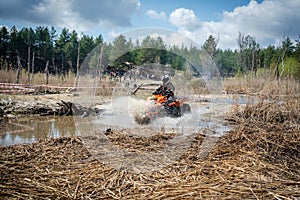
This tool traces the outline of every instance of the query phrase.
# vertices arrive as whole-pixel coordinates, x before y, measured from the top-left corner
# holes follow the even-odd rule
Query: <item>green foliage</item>
[[[260,66],[258,67],[263,68],[270,68],[273,61],[274,62],[276,59],[276,55],[275,57],[276,53],[275,48],[274,46],[268,46],[267,48],[263,49],[260,50],[259,54],[260,62]]]
[[[219,49],[216,53],[216,56],[215,61],[217,66],[219,70],[221,75],[224,76],[231,76],[235,74],[236,73],[235,64],[235,53],[230,50],[224,50],[226,51],[220,50]]]
[[[239,49],[239,55],[237,61],[238,61],[237,64],[238,68],[243,72],[245,72],[249,70],[256,72],[257,69],[259,64],[259,59],[260,45],[256,42],[255,38],[249,35],[246,36],[240,33],[237,41],[238,43]]]
[[[238,68],[235,74],[235,77],[240,78],[242,78],[244,74],[241,70],[242,69]]]
[[[123,66],[125,62],[129,62],[130,60],[130,56],[131,54],[129,53],[132,48],[133,45],[131,41],[127,41],[124,35],[120,35],[120,36],[115,39],[114,39],[111,50],[110,49],[109,59],[111,62],[111,66],[118,67],[119,67]]]
[[[0,29],[0,70],[4,67],[8,70],[11,69],[17,69],[17,54],[21,59],[21,64],[24,69],[28,70],[28,60],[33,61],[33,53],[35,54],[34,65],[35,72],[43,72],[43,71],[48,60],[49,64],[49,73],[62,73],[66,74],[70,71],[76,73],[76,68],[79,40],[78,35],[75,30],[71,32],[67,29],[63,28],[59,36],[53,26],[49,30],[49,27],[39,26],[34,30],[31,28],[23,28],[19,31],[16,27],[12,27],[9,31],[4,25]],[[84,34],[80,42],[81,46],[80,57],[80,62],[81,64],[87,55],[97,44],[103,43],[103,39],[101,35],[94,40],[93,38]]]
[[[208,39],[205,42],[203,46],[203,50],[204,48],[205,50],[208,54],[212,60],[214,60],[217,49],[217,44],[214,37],[211,34]]]
[[[283,76],[288,76],[292,77],[296,79],[300,79],[300,65],[298,61],[297,62],[296,58],[292,57],[287,57],[289,58],[286,58],[283,72]],[[282,71],[282,67],[280,64],[279,70]]]
[[[144,63],[157,63],[166,64],[167,62],[168,56],[166,51],[164,50],[166,49],[163,41],[160,37],[154,38],[147,36],[147,37],[143,39],[140,46],[138,46],[138,50],[136,52],[136,59],[134,59],[136,64],[140,65]]]

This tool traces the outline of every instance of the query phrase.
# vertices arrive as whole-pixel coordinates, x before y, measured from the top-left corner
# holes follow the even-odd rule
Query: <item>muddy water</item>
[[[119,98],[115,104],[105,104],[102,108],[106,110],[102,115],[92,119],[88,118],[86,119],[63,116],[49,117],[25,117],[7,121],[0,124],[0,146],[5,146],[23,143],[30,143],[49,138],[65,137],[70,136],[79,136],[90,130],[93,132],[98,132],[107,128],[115,128],[115,127],[131,129],[140,129],[142,128],[133,121],[133,116],[128,115],[128,109],[132,110],[133,104],[136,110],[138,104],[144,106],[144,103],[131,98],[124,101],[124,99],[119,100]],[[209,97],[194,99],[190,104],[192,108],[192,115],[183,116],[181,119],[168,119],[160,120],[151,124],[148,128],[155,130],[160,130],[161,127],[167,128],[167,124],[179,125],[181,129],[183,123],[186,128],[187,122],[189,122],[190,128],[196,131],[209,130],[219,136],[223,135],[227,131],[231,129],[224,122],[224,118],[227,112],[231,109],[232,105],[238,104],[241,105],[250,104],[255,101],[244,96],[234,97],[222,97]],[[125,105],[129,105],[124,107],[118,105]]]
[[[41,139],[42,140],[48,138],[54,138],[66,136],[72,136],[77,135],[73,117],[63,116],[58,116],[56,117],[24,117],[16,119],[6,121],[1,123],[0,130],[0,145],[5,146],[22,143],[30,143],[35,142]]]
[[[162,130],[169,132],[173,132],[187,134],[192,134],[196,132],[207,132],[211,135],[220,136],[231,129],[226,124],[224,119],[227,113],[231,110],[232,106],[237,104],[244,105],[247,103],[254,103],[244,96],[238,98],[219,96],[213,96],[209,97],[207,96],[204,98],[199,98],[191,99],[190,104],[192,112],[190,114],[186,114],[179,118],[161,117],[163,118],[154,119],[149,125],[138,125],[134,119],[137,114],[145,113],[144,109],[146,104],[144,100],[131,97],[118,97],[112,100],[112,104],[108,104],[102,108],[106,111],[94,119],[90,125],[93,126],[98,130],[100,130],[104,127],[116,129],[130,129],[131,133],[139,129],[139,135],[149,136],[149,132],[146,132],[145,129],[151,129],[153,134]]]

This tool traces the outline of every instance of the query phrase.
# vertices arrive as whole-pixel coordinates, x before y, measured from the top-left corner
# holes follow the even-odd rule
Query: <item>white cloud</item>
[[[193,31],[197,29],[201,28],[201,22],[196,16],[192,10],[187,9],[183,8],[180,8],[175,10],[171,13],[169,18],[170,22],[178,27],[182,28],[189,31]]]
[[[171,47],[175,45],[179,47],[184,47],[189,48],[192,46],[197,46],[197,44],[188,37],[185,36],[185,35],[178,33],[174,31],[161,29],[161,30],[156,33],[151,34],[152,37],[154,38],[161,37],[162,39],[168,47]]]
[[[257,42],[263,46],[271,44],[275,44],[275,42],[279,37],[288,36],[295,39],[299,37],[300,31],[300,1],[296,0],[287,0],[283,1],[279,0],[266,0],[259,4],[255,1],[251,0],[248,5],[237,7],[231,12],[225,11],[223,13],[223,19],[218,22],[201,22],[199,18],[190,10],[182,8],[174,10],[169,17],[171,23],[178,28],[178,32],[196,41],[197,43],[202,44],[207,39],[209,35],[212,35],[219,40],[218,47],[223,48],[237,48],[237,42],[236,42],[239,32],[246,35],[250,35],[256,38]]]
[[[127,27],[132,25],[131,18],[139,10],[141,3],[137,0],[90,0],[86,1],[78,0],[35,0],[30,1],[16,0],[10,1],[0,0],[0,18],[7,20],[28,22],[39,25],[50,25],[83,31],[97,27],[107,28],[118,27]]]
[[[153,10],[148,10],[147,13],[148,16],[151,16],[149,17],[155,19],[166,20],[167,18],[167,17],[166,13],[162,11],[159,13]]]
[[[114,40],[112,39],[116,38],[122,34],[121,32],[118,32],[114,30],[113,30],[109,32],[109,38],[110,36],[109,40]],[[107,41],[110,42],[112,41]]]
[[[72,3],[71,1],[61,1],[59,4],[51,0],[45,0],[36,5],[33,5],[33,7],[31,11],[32,16],[34,16],[34,21],[36,21],[39,23],[51,24],[60,27],[65,27],[72,30],[84,31],[88,28],[91,23],[87,20],[83,20],[79,14],[79,13],[71,11]],[[46,21],[45,18],[49,18]]]
[[[121,34],[125,36],[128,40],[131,39],[134,44],[137,40],[141,43],[145,38],[149,36],[155,39],[159,37],[161,37],[167,47],[171,47],[174,45],[186,47],[188,48],[192,46],[196,46],[199,47],[199,45],[189,38],[173,30],[158,28],[142,28],[138,29],[134,29],[129,31],[123,32],[116,32],[114,31],[110,32],[111,39],[106,42],[111,42],[117,37]]]

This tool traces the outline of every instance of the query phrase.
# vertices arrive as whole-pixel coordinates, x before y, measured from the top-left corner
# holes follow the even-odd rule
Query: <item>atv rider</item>
[[[161,94],[165,96],[165,95],[163,94],[168,93],[169,96],[174,96],[175,87],[174,86],[171,82],[169,76],[165,75],[161,78],[163,84],[158,88],[157,88],[155,92],[152,93],[155,95]]]
[[[171,82],[169,76],[165,75],[161,78],[163,84],[158,88],[157,88],[155,92],[153,92],[153,95],[161,95],[165,97],[167,98],[165,99],[170,99],[168,98],[174,99],[174,92],[172,91],[175,91],[175,87],[174,86]]]
[[[162,95],[156,99],[158,103],[159,103],[164,106],[164,107],[166,110],[168,115],[178,117],[181,115],[179,102],[178,101],[174,96],[174,92],[173,92],[175,89],[174,85],[171,82],[169,76],[165,75],[162,78],[163,85],[158,88],[154,93],[153,91],[153,95],[158,96]]]

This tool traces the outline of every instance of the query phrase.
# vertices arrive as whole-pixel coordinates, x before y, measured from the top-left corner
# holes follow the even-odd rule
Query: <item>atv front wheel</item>
[[[151,122],[151,118],[149,116],[145,115],[141,116],[137,115],[135,115],[135,120],[138,124],[145,125],[149,124]]]
[[[190,105],[185,103],[185,105],[184,103],[182,107],[181,108],[181,112],[182,114],[191,113],[191,109]]]

